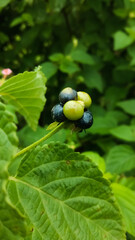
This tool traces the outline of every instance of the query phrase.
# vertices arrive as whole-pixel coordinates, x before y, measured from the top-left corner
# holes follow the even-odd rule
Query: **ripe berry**
[[[93,118],[92,113],[88,110],[86,111],[85,111],[81,119],[80,119],[76,121],[75,122],[75,126],[82,129],[86,129],[92,126],[93,122]]]
[[[63,113],[63,108],[61,104],[58,104],[54,106],[51,111],[53,120],[58,122],[62,122],[66,120],[66,118]]]
[[[90,95],[85,92],[80,91],[78,92],[77,93],[77,100],[83,101],[85,106],[85,108],[89,108],[90,104],[91,106],[92,101],[90,96],[88,96]]]
[[[60,92],[59,97],[60,102],[64,104],[65,103],[70,100],[75,100],[77,97],[77,91],[69,87],[68,87],[64,89]]]
[[[66,102],[63,108],[63,112],[67,119],[72,120],[72,121],[80,119],[83,115],[84,111],[84,107],[77,101],[73,100]]]

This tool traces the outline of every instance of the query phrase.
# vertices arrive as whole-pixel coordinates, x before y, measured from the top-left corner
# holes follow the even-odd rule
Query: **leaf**
[[[0,102],[0,160],[2,160],[9,161],[13,156],[16,152],[17,151],[18,139],[16,134],[16,130],[17,128],[13,121],[13,115],[7,110],[5,105]]]
[[[130,37],[132,36],[130,36],[125,33],[121,31],[117,31],[114,35],[114,50],[117,50],[125,48],[131,44],[134,40],[134,39]]]
[[[75,50],[71,52],[71,56],[73,60],[83,64],[94,65],[95,63],[95,62],[92,56],[85,52],[85,51],[78,49]]]
[[[22,237],[26,236],[26,232],[27,230],[25,222],[24,216],[20,215],[20,214],[15,207],[13,207],[9,201],[5,187],[6,181],[7,176],[8,178],[7,166],[7,162],[5,162],[4,167],[2,170],[0,165],[0,171],[3,170],[3,174],[0,174],[0,215],[0,239],[3,240],[22,240]],[[2,181],[2,176],[4,177]]]
[[[125,145],[120,145],[113,147],[109,152],[106,158],[106,161],[107,171],[110,171],[112,173],[116,173],[118,174],[126,172],[134,168],[135,168],[135,152],[131,146]]]
[[[66,0],[50,0],[49,3],[50,7],[53,11],[60,12],[61,9],[65,6],[66,2]]]
[[[72,59],[65,58],[61,64],[60,63],[60,67],[59,67],[62,72],[70,74],[74,74],[76,72],[80,71],[80,70],[79,66],[75,63],[70,60]]]
[[[29,152],[22,158],[22,161],[18,169],[16,176],[9,176],[8,191],[12,204],[17,204],[19,210],[23,209],[25,214],[33,226],[32,239],[35,240],[47,239],[60,240],[67,240],[71,239],[78,240],[86,239],[97,240],[115,240],[124,240],[125,238],[119,213],[107,181],[102,178],[102,174],[95,165],[86,157],[74,152],[65,145],[56,143],[55,145],[54,143],[41,147],[38,146],[36,149]]]
[[[28,123],[31,128],[35,130],[37,126],[39,117],[44,105],[46,100],[44,96],[46,89],[45,85],[46,79],[43,74],[43,73],[38,70],[35,72],[25,72],[21,74],[19,74],[7,80],[0,88],[0,94],[4,100],[9,102],[11,105],[15,106],[17,111],[22,115],[23,115],[25,119]]]
[[[118,122],[116,123],[124,122],[128,120],[128,118],[127,114],[126,114],[121,111],[115,110],[111,110],[113,111],[109,111],[106,113],[106,117],[112,118],[116,118],[114,119]]]
[[[50,60],[56,62],[61,62],[61,61],[64,57],[65,56],[61,53],[55,53],[50,56],[49,57]]]
[[[9,4],[11,1],[12,0],[0,0],[0,8],[2,8]]]
[[[81,153],[86,156],[92,160],[104,174],[105,170],[106,166],[105,168],[105,162],[103,158],[104,157],[101,157],[98,153],[90,151],[86,151],[86,152]]]
[[[135,204],[135,193],[131,190],[128,188],[116,183],[113,183],[112,186],[113,191],[115,196],[117,200],[123,216],[127,231],[134,236],[135,236]]]
[[[103,83],[101,75],[99,74],[97,70],[87,67],[84,68],[83,77],[84,75],[86,85],[90,88],[94,88],[98,90],[98,91],[102,93],[103,91]]]
[[[94,121],[94,122],[92,126],[88,131],[91,133],[96,134],[105,135],[109,134],[110,130],[111,129],[112,129],[117,126],[117,122],[116,119],[109,116],[99,117],[100,116],[96,116],[94,117],[93,115]]]
[[[129,99],[131,100],[122,101],[117,103],[117,106],[121,107],[124,111],[130,114],[135,116],[135,99]]]
[[[120,184],[125,186],[126,187],[131,189],[131,190],[135,191],[135,177],[126,177],[124,176],[120,178],[119,182]]]
[[[115,137],[121,139],[125,141],[129,141],[130,142],[135,141],[135,126],[133,125],[134,126],[122,125],[120,126],[119,126],[110,130],[110,133]]]
[[[41,69],[44,74],[45,75],[47,79],[51,78],[52,76],[56,74],[57,70],[58,69],[56,65],[50,62],[46,62],[42,64],[41,65],[42,68]]]

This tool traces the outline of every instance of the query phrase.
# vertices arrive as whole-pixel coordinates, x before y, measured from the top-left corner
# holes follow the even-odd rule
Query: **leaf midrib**
[[[62,202],[62,204],[64,204],[64,200],[63,202],[60,200],[49,194],[50,193],[45,192],[38,188],[26,182],[12,176],[9,176],[9,181],[19,182],[23,184],[28,186],[28,187],[32,188],[38,192],[44,195],[47,195],[52,198],[61,203]],[[73,210],[71,211],[75,211],[78,215],[79,213],[85,220],[86,218],[87,223],[89,220],[93,225],[93,221],[80,213],[81,212],[78,212],[74,209],[71,207],[67,205],[65,206],[69,208]],[[109,235],[115,240],[119,240],[117,239],[111,234],[104,229],[98,224],[94,222],[94,224],[98,226],[98,228],[102,229],[103,232],[107,233],[107,235]]]

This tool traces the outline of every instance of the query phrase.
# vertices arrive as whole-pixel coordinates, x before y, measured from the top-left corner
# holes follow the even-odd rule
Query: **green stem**
[[[46,140],[56,133],[57,132],[64,126],[64,122],[60,123],[59,125],[46,135],[37,141],[27,147],[23,149],[14,156],[14,158],[15,158],[23,154],[28,151],[34,147],[38,145],[42,142]]]

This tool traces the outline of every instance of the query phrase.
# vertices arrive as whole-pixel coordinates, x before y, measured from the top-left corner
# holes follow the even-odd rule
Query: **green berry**
[[[85,92],[80,91],[78,92],[77,93],[77,100],[83,101],[85,106],[85,108],[89,108],[92,102],[92,100],[90,96],[90,95]]]
[[[64,106],[63,107],[63,112],[66,118],[73,121],[80,119],[83,115],[84,111],[84,107],[77,101],[73,100],[66,102]]]
[[[68,87],[64,89],[60,92],[59,97],[60,102],[63,104],[70,100],[76,100],[77,98],[77,91],[69,87]]]

